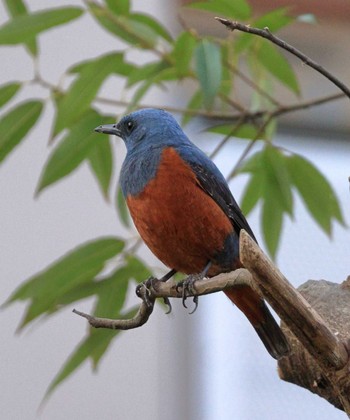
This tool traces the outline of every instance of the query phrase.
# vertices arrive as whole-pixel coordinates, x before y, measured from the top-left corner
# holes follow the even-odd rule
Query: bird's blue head
[[[171,114],[163,110],[150,108],[146,108],[137,111],[125,116],[117,124],[104,125],[100,126],[95,129],[96,132],[115,135],[122,138],[126,145],[128,152],[132,152],[136,150],[143,150],[166,146],[175,146],[189,141],[176,121]]]

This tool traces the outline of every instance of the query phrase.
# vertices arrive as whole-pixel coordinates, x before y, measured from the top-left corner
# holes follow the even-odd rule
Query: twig
[[[344,84],[337,78],[332,74],[325,69],[320,65],[311,59],[300,51],[287,43],[275,35],[271,33],[267,27],[263,29],[256,28],[226,19],[218,17],[214,18],[220,22],[232,31],[237,30],[244,32],[253,34],[264,38],[268,40],[294,55],[299,58],[302,62],[315,70],[324,76],[333,83],[341,90],[350,98],[350,91],[345,84]]]

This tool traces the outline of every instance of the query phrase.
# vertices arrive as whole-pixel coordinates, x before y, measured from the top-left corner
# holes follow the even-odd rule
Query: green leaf
[[[344,225],[344,221],[337,198],[330,184],[318,169],[312,163],[300,156],[296,155],[292,155],[286,160],[289,173],[293,183],[297,189],[308,210],[314,219],[327,234],[331,236],[332,228],[331,222],[333,218],[337,220]]]
[[[48,186],[68,175],[82,163],[84,159],[88,158],[91,151],[101,140],[93,130],[99,125],[107,123],[113,123],[113,119],[102,116],[95,111],[90,110],[75,124],[74,124],[68,133],[53,151],[50,155],[41,175],[37,191],[38,193]]]
[[[32,100],[21,104],[0,118],[0,162],[16,147],[38,120],[43,108],[42,102],[37,100]]]
[[[193,54],[194,50],[196,46],[196,40],[192,33],[188,32],[182,32],[176,40],[174,46],[174,48],[171,55],[174,60],[176,69],[179,77],[183,77],[188,75]]]
[[[195,70],[203,91],[204,98],[204,102],[207,108],[210,108],[219,89],[221,83],[222,71],[221,52],[219,47],[214,43],[204,39],[198,45],[195,51]]]
[[[138,40],[138,44],[143,48],[151,48],[155,45],[157,38],[157,34],[150,25],[150,21],[142,15],[133,14],[127,17],[121,16],[118,20],[119,25],[123,28],[127,28],[127,32],[128,31]],[[144,23],[145,20],[148,23]]]
[[[69,73],[74,74],[97,72],[103,67],[110,62],[112,63],[113,70],[109,73],[124,76],[128,76],[136,67],[132,64],[126,61],[125,62],[124,53],[117,52],[104,55],[98,57],[93,59],[85,60],[75,65],[69,69]]]
[[[291,66],[286,58],[270,43],[265,41],[261,43],[261,44],[257,52],[257,58],[260,62],[266,69],[289,89],[296,94],[300,93],[298,82],[295,74]]]
[[[201,89],[194,93],[194,94],[187,104],[187,110],[193,110],[200,109],[201,106],[203,102],[203,95]],[[184,126],[193,118],[193,114],[188,112],[184,112],[181,124]]]
[[[265,191],[264,195],[266,201],[266,194],[271,194],[275,203],[278,203],[280,208],[292,215],[293,213],[293,198],[291,190],[291,181],[286,162],[286,157],[275,147],[269,145],[265,147],[262,156],[262,163],[266,179]]]
[[[97,352],[99,348],[104,348],[106,342],[108,342],[122,331],[104,330],[100,329],[83,340],[66,362],[53,380],[45,394],[44,400],[47,400],[48,398],[60,383],[61,383],[77,369],[84,361],[90,357],[93,352]],[[128,319],[134,317],[138,308],[133,308],[125,314],[123,318]]]
[[[28,13],[25,5],[22,0],[5,0],[5,4],[6,4],[8,10],[12,17],[14,17],[22,15],[27,15]],[[33,56],[36,56],[38,51],[37,47],[37,43],[35,37],[31,38],[33,39],[28,39],[25,43],[25,44],[29,51]]]
[[[237,128],[235,124],[225,124],[217,126],[211,127],[207,131],[215,133],[225,135],[225,136],[230,135],[234,137],[245,139],[249,139],[250,140],[256,137],[257,131],[257,127],[251,124],[243,124],[238,127]]]
[[[128,0],[105,0],[105,2],[111,11],[117,15],[128,15],[130,12],[130,1]]]
[[[135,108],[139,103],[144,96],[153,85],[161,84],[163,82],[177,80],[177,75],[175,69],[170,67],[160,71],[154,76],[147,79],[142,83],[140,85],[136,90],[127,108],[127,112],[129,112]]]
[[[130,17],[133,21],[138,22],[148,27],[157,35],[169,42],[173,41],[172,37],[166,28],[151,16],[149,15],[138,13],[133,13]]]
[[[244,162],[240,168],[239,172],[242,173],[253,173],[258,172],[262,174],[264,171],[264,151],[259,151],[261,152],[257,152],[251,156],[251,157],[244,161]]]
[[[80,345],[75,349],[73,353],[68,359],[63,366],[54,379],[51,383],[44,397],[44,400],[48,399],[56,387],[75,371],[85,360],[89,358],[92,352],[100,347],[104,347],[107,340],[110,340],[110,336],[115,336],[121,331],[107,330],[99,330],[94,334],[90,335],[82,341]]]
[[[57,113],[54,130],[54,135],[56,135],[64,129],[72,126],[88,109],[105,79],[110,75],[116,73],[126,75],[130,70],[130,66],[125,62],[123,53],[111,53],[97,58],[74,67],[73,72],[79,71],[78,77],[72,84],[66,95],[58,102],[57,109]]]
[[[156,75],[163,70],[170,67],[167,63],[157,61],[155,62],[148,63],[142,66],[137,66],[132,69],[129,74],[128,81],[128,87],[130,87],[136,83],[141,82],[139,81],[144,81]]]
[[[275,192],[266,185],[264,196],[264,200],[262,210],[262,220],[261,222],[263,230],[264,240],[267,246],[269,253],[273,259],[276,257],[276,250],[277,252],[283,221],[283,209],[280,204],[276,199]]]
[[[241,201],[241,209],[244,215],[248,215],[253,209],[261,198],[264,190],[263,179],[260,174],[261,173],[255,172],[257,173],[253,173],[248,182],[243,193],[243,197]]]
[[[272,32],[275,32],[293,22],[295,18],[286,14],[289,12],[289,7],[282,7],[273,10],[261,16],[255,20],[252,26],[257,27],[262,29],[266,27]]]
[[[25,43],[36,35],[48,29],[68,22],[79,17],[83,12],[82,8],[74,7],[66,7],[64,8],[59,8],[35,12],[27,15],[27,14],[18,15],[11,20],[0,27],[0,45],[10,45],[22,43]]]
[[[126,265],[119,269],[108,278],[104,280],[99,293],[99,297],[94,311],[94,315],[100,317],[105,317],[115,319],[123,318],[121,311],[124,305],[130,280],[134,278],[138,282],[146,280],[151,274],[142,262],[136,258],[130,257],[127,261]],[[111,335],[109,340],[104,341],[104,346],[100,346],[91,353],[91,356],[95,369],[111,343],[114,336]],[[97,330],[91,330],[91,334],[95,334]]]
[[[104,28],[127,43],[140,48],[149,49],[154,47],[157,37],[157,35],[151,27],[147,24],[140,22],[137,16],[135,20],[132,15],[116,15],[109,10],[94,3],[90,3],[89,6],[92,14]]]
[[[213,0],[211,1],[194,3],[189,5],[188,7],[215,13],[227,18],[236,19],[240,19],[244,20],[249,18],[251,15],[251,9],[248,3],[244,0],[234,0],[236,1],[228,0]]]
[[[116,206],[120,220],[126,228],[130,228],[131,227],[129,211],[128,210],[125,199],[122,192],[121,188],[118,186],[117,190],[116,199]]]
[[[112,150],[110,142],[109,136],[102,136],[101,140],[96,142],[95,146],[90,150],[88,157],[91,168],[99,184],[101,191],[106,199],[108,200],[109,194],[109,189],[112,175],[113,167]]]
[[[17,82],[13,82],[1,86],[0,89],[0,107],[1,107],[11,100],[13,96],[17,93],[21,86],[21,84]]]
[[[263,29],[263,28],[268,27],[271,32],[275,32],[289,24],[294,21],[293,17],[286,15],[290,8],[286,7],[275,9],[263,15],[256,19],[252,22],[252,26]],[[250,34],[240,33],[235,43],[235,50],[236,54],[240,54],[245,50],[254,45],[256,41],[256,38]]]
[[[293,208],[293,198],[291,192],[291,183],[286,163],[286,157],[276,148],[271,145],[267,145],[261,152],[256,153],[244,163],[240,170],[241,173],[251,173],[252,175],[244,193],[242,205],[242,211],[246,214],[254,208],[260,199],[262,200],[262,218],[261,223],[265,242],[270,254],[274,259],[277,250],[282,227],[283,217],[284,212],[288,212],[292,216]]]
[[[18,300],[25,300],[30,299],[31,301],[20,327],[21,328],[39,316],[46,312],[51,313],[56,310],[60,297],[65,295],[78,286],[91,283],[92,279],[102,270],[108,260],[121,252],[124,246],[124,242],[116,238],[109,237],[96,240],[82,245],[65,255],[46,269],[29,279],[18,288],[5,304],[9,304]]]

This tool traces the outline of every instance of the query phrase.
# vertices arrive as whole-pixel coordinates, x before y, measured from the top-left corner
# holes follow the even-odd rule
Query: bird
[[[126,146],[126,156],[121,168],[120,177],[121,189],[135,226],[144,242],[158,259],[171,269],[161,280],[167,280],[177,272],[186,274],[195,279],[214,276],[242,267],[239,255],[239,235],[242,228],[256,241],[254,234],[232,194],[224,177],[212,160],[188,138],[174,117],[167,111],[154,108],[144,108],[124,116],[118,123],[99,126],[95,128],[95,132],[113,135],[121,138]],[[289,353],[289,345],[283,333],[260,294],[249,286],[225,289],[224,293],[245,315],[257,333],[265,347],[273,358],[279,359]]]

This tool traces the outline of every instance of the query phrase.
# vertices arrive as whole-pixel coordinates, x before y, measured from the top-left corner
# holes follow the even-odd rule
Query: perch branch
[[[248,285],[259,290],[263,296],[271,305],[290,330],[294,333],[308,351],[324,366],[340,369],[348,362],[348,355],[344,345],[331,331],[320,316],[307,302],[302,296],[286,279],[243,229],[240,235],[240,252],[241,260],[246,269],[239,269],[229,273],[224,273],[214,277],[195,282],[193,296],[198,296],[208,294],[243,285]],[[182,298],[182,292],[181,287],[177,288],[175,281],[162,282],[154,278],[149,288],[142,284],[138,287],[138,295],[143,301],[136,316],[131,319],[114,320],[99,318],[74,310],[75,313],[86,318],[93,327],[119,329],[127,330],[141,326],[147,321],[153,310],[156,298]]]
[[[195,282],[192,296],[199,296],[224,290],[228,288],[247,285],[256,289],[270,304],[284,323],[283,329],[291,343],[298,342],[292,346],[293,350],[291,355],[281,359],[279,365],[281,378],[305,387],[311,391],[317,393],[339,408],[350,414],[350,400],[349,359],[346,345],[348,335],[338,334],[339,328],[331,329],[324,319],[328,320],[327,316],[322,318],[305,298],[293,287],[243,229],[240,234],[240,256],[242,263],[246,268],[238,270]],[[73,312],[87,319],[92,327],[125,330],[136,328],[141,326],[147,322],[154,308],[155,300],[159,298],[182,298],[182,292],[181,287],[177,288],[175,282],[171,280],[165,282],[155,279],[137,286],[137,295],[143,300],[135,317],[130,319],[112,319],[100,318],[75,310]],[[304,353],[310,356],[303,356],[301,360],[311,360],[308,364],[297,365],[297,355]],[[303,372],[303,378],[301,382],[298,374],[299,370]]]
[[[74,313],[87,319],[89,323],[92,327],[124,330],[133,329],[141,326],[147,322],[153,310],[156,298],[182,298],[182,287],[176,288],[176,283],[172,281],[163,282],[157,279],[153,279],[150,288],[147,289],[143,284],[139,286],[137,294],[143,300],[137,313],[134,318],[128,319],[112,319],[96,317],[74,309]],[[196,296],[214,293],[230,287],[248,285],[255,288],[251,275],[247,269],[239,269],[229,273],[221,274],[215,277],[204,279],[194,284],[195,295],[190,293],[188,296]]]
[[[243,265],[249,270],[260,289],[263,295],[286,325],[294,334],[308,351],[317,360],[325,367],[331,367],[336,369],[340,369],[344,367],[348,360],[348,354],[344,345],[331,331],[319,315],[304,298],[288,281],[261,250],[245,231],[241,231],[240,238],[240,257]]]
[[[341,90],[350,98],[350,91],[345,84],[344,84],[336,77],[310,58],[294,47],[290,45],[275,35],[271,33],[267,27],[263,29],[255,28],[248,25],[243,24],[226,19],[218,17],[214,18],[220,22],[232,31],[237,30],[244,32],[253,34],[264,38],[270,41],[276,45],[289,52],[299,58],[302,62],[315,70],[324,76],[333,83]]]

